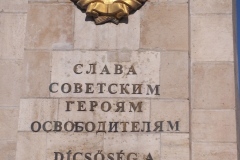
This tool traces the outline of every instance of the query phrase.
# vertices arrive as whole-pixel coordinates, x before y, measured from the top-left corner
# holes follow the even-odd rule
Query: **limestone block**
[[[210,0],[206,1],[198,0],[192,0],[190,4],[191,12],[191,14],[195,14],[210,13],[232,13],[232,0]]]
[[[153,159],[160,159],[160,134],[136,134],[138,133],[132,134],[134,133],[124,134],[109,133],[104,135],[104,152],[109,153],[115,153],[118,151],[124,150],[125,156],[129,154],[130,153],[137,153],[138,159],[146,159],[146,158],[150,152]],[[136,158],[135,156],[132,157]]]
[[[159,3],[159,0],[149,0],[148,3]]]
[[[161,160],[188,160],[190,159],[189,154],[190,156],[189,141],[189,134],[174,134],[165,133],[161,134]]]
[[[187,100],[175,100],[177,101],[169,100],[151,100],[151,114],[150,116],[151,122],[162,121],[164,121],[163,126],[163,130],[166,132],[173,132],[170,128],[167,122],[167,121],[171,121],[173,125],[176,121],[179,121],[179,132],[189,132],[189,105]],[[154,125],[153,124],[152,129],[155,129]],[[174,132],[178,132],[176,131],[176,128],[174,128]]]
[[[128,50],[123,51],[117,50],[119,51],[108,51],[107,54],[107,61],[110,62],[116,62],[114,63],[119,62],[119,63],[122,62],[131,62],[131,56],[130,56],[132,52],[133,51],[126,51]]]
[[[12,141],[8,141],[4,140],[6,141],[0,141],[0,159],[5,160],[15,160],[16,154],[16,142]]]
[[[25,45],[26,49],[45,49],[64,50],[73,49],[73,22],[74,12],[72,4],[65,4],[59,3],[51,4],[45,3],[39,4],[29,4],[28,16],[27,25],[27,31]]]
[[[131,127],[130,125],[132,121],[136,121],[142,123],[142,121],[149,121],[150,109],[150,100],[136,99],[118,99],[114,98],[108,99],[85,99],[81,98],[77,99],[75,98],[71,98],[73,99],[60,99],[59,104],[59,113],[58,120],[64,122],[70,121],[87,123],[88,122],[94,122],[96,125],[96,131],[98,128],[98,122],[106,121],[106,129],[108,132],[109,128],[109,122],[129,122],[129,124],[126,129],[130,132],[132,128]],[[142,105],[141,109],[137,108],[135,112],[133,109],[130,103],[132,103],[136,106],[141,103]],[[121,112],[122,110],[117,111],[118,107],[117,108],[117,103],[119,103],[119,106],[123,104],[124,104],[124,112]],[[67,101],[70,102],[70,101],[74,103],[70,105],[70,111],[66,111],[67,109]],[[90,111],[91,109],[91,104],[94,104],[97,103],[97,106],[92,108],[95,111]],[[78,111],[79,109],[79,104],[83,105],[83,107],[81,107],[81,110],[87,110],[85,111]],[[110,104],[111,108],[107,113],[106,111],[108,108]],[[122,128],[122,125],[119,124],[119,132]]]
[[[164,50],[179,50],[188,51],[188,4],[162,4],[146,3],[141,10],[141,37],[140,48],[148,48],[155,49],[153,48]]]
[[[103,134],[89,133],[88,134],[84,133],[76,133],[72,134],[68,133],[49,133],[47,137],[47,160],[53,160],[55,156],[54,152],[62,152],[66,158],[66,154],[70,149],[72,153],[82,152],[85,156],[86,153],[92,153],[92,159],[94,159],[94,154],[96,154],[98,150],[103,150]],[[82,156],[80,155],[76,157],[81,157],[77,159],[83,159]]]
[[[19,119],[18,130],[21,131],[31,131],[31,126],[32,122],[37,121],[41,123],[43,123],[47,121],[56,121],[57,119],[58,101],[59,100],[53,99],[22,99],[20,103]]]
[[[139,48],[140,34],[140,13],[141,12],[137,11],[129,16],[128,19],[124,19],[121,23],[117,25],[110,23],[109,23],[102,25],[95,25],[93,21],[89,20],[89,18],[86,18],[86,14],[81,12],[80,10],[75,7],[75,27],[74,42],[75,40],[74,47],[76,49],[111,49],[119,49],[134,50],[138,50]]]
[[[235,108],[235,92],[234,71],[234,67],[233,63],[229,62],[222,62],[210,63],[204,62],[206,63],[196,63],[193,65],[192,78],[192,107],[200,109],[200,108],[205,109],[231,109]]]
[[[197,61],[233,61],[233,31],[232,16],[230,15],[217,14],[214,14],[210,15],[193,15],[191,18],[191,39],[192,37],[191,46],[191,52],[192,62]]]
[[[30,52],[30,51],[25,53],[24,64],[24,70],[25,74],[24,81],[23,96],[26,97],[49,97],[49,90],[50,78],[51,54],[48,52]]]
[[[0,58],[3,59],[23,59],[24,49],[24,43],[25,33],[26,21],[27,17],[26,14],[20,14],[6,13],[2,13],[4,14],[0,14],[0,29],[1,27],[0,34],[0,47],[1,49],[0,54]],[[2,1],[0,3],[10,3],[8,2],[14,3],[11,1],[0,0]],[[1,11],[1,7],[0,9]]]
[[[147,95],[147,85],[153,85],[151,86],[159,85],[160,56],[159,52],[152,51],[148,51],[142,52],[133,51],[129,53],[130,62],[128,57],[126,61],[121,60],[121,62],[107,61],[112,58],[108,58],[110,53],[106,51],[80,51],[68,52],[53,52],[52,72],[51,77],[51,82],[59,83],[58,86],[56,85],[53,86],[53,91],[59,91],[56,93],[51,93],[50,96],[53,97],[105,97],[109,96],[114,97],[159,97],[159,95],[151,94],[153,95]],[[72,85],[71,91],[67,95],[61,91],[61,87],[64,83],[68,83]],[[142,94],[133,94],[133,88],[132,84],[142,84]],[[130,84],[128,89],[130,94],[121,94],[120,88],[120,84],[126,84]],[[74,93],[74,83],[79,83],[83,84],[83,91],[80,93]],[[86,92],[86,87],[85,83],[92,83],[95,85],[93,87],[94,93],[90,94]],[[115,74],[115,64],[121,64],[123,67],[123,74]],[[103,93],[99,94],[99,88],[96,84],[98,83],[106,83]],[[111,94],[108,91],[108,84],[119,84],[113,87],[113,92],[118,92],[115,94]],[[96,64],[96,74],[91,74],[93,70],[92,68],[90,74],[86,73],[90,70],[90,64]],[[80,74],[76,74],[73,69],[76,64],[82,64],[84,67],[78,67],[78,72],[83,72]],[[131,66],[134,66],[136,74],[127,74]],[[107,66],[110,74],[106,74],[106,72],[101,73],[105,65]],[[65,91],[67,91],[66,86],[65,87]]]
[[[5,75],[0,77],[0,106],[19,106],[20,97],[21,93],[22,81],[22,75],[23,71],[22,66],[22,61],[20,60],[1,60],[0,63],[0,75]]]
[[[59,0],[27,0],[30,2],[57,2]]]
[[[71,0],[58,0],[58,2],[65,2],[72,3]]]
[[[23,132],[19,132],[18,135],[17,151],[16,156],[16,160],[41,160],[46,159],[46,157],[47,137],[46,133],[37,133]]]
[[[206,160],[207,157],[207,159],[216,160],[228,160],[226,159],[233,160],[237,160],[237,145],[234,143],[193,143],[192,147],[193,155],[193,160]]]
[[[192,115],[192,124],[191,122],[192,130],[192,138],[193,142],[236,142],[236,121],[235,110],[206,110],[193,110]]]
[[[16,140],[17,136],[17,132],[18,118],[18,108],[13,108],[15,107],[8,108],[4,107],[0,109],[0,129],[1,127],[0,134],[0,140]]]
[[[185,99],[183,98],[188,98],[188,80],[189,76],[188,75],[188,53],[186,52],[165,52],[161,53],[161,63],[160,82],[161,88],[160,92],[161,98],[179,98]]]
[[[167,3],[171,4],[172,3],[173,4],[182,3],[186,3],[189,1],[187,0],[148,0],[147,3]]]
[[[27,10],[28,0],[13,0],[15,1],[7,0],[0,0],[0,11],[5,12],[27,12]]]

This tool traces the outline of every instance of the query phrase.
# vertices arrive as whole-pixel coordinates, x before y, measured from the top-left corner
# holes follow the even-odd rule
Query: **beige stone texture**
[[[231,15],[217,14],[212,14],[210,15],[193,15],[191,18],[191,52],[192,62],[197,61],[233,61],[233,30],[232,17]]]
[[[165,52],[161,53],[161,66],[160,71],[161,69],[160,76],[160,84],[161,88],[160,92],[161,98],[176,98],[181,99],[188,98],[188,77],[189,79],[188,72],[188,53],[186,52]]]
[[[15,160],[16,156],[16,142],[12,141],[0,141],[0,159],[3,160]]]
[[[167,121],[171,121],[173,124],[177,121],[179,121],[179,130],[178,132],[189,132],[189,102],[186,100],[175,100],[177,101],[171,100],[151,100],[151,113],[150,118],[152,123],[153,123],[157,121],[164,121],[163,126],[164,133],[165,132],[177,132],[176,129],[175,127],[173,131],[172,131],[169,126],[167,122]],[[153,124],[152,128],[155,128]]]
[[[49,97],[49,88],[50,81],[51,61],[51,54],[48,52],[26,52],[23,64],[24,64],[24,72],[25,74],[24,81],[23,96],[26,97],[32,97],[30,98],[37,97]]]
[[[86,14],[81,12],[80,10],[75,7],[75,27],[74,42],[75,40],[74,47],[76,49],[88,49],[92,50],[99,49],[99,50],[106,49],[119,49],[134,50],[138,50],[139,48],[140,34],[140,13],[141,12],[137,11],[133,14],[132,14],[128,17],[129,21],[125,19],[121,24],[116,25],[112,23],[108,23],[103,25],[95,25],[93,21],[89,20],[86,20]]]
[[[190,155],[189,134],[170,134],[164,133],[162,134],[161,135],[161,160],[190,160]]]
[[[55,3],[53,2],[58,2],[58,0],[27,0],[30,2],[50,2]]]
[[[18,134],[18,140],[17,147],[16,160],[42,160],[46,159],[46,152],[47,144],[46,146],[47,140],[47,134],[45,133],[35,133],[25,132],[21,132],[19,133]]]
[[[27,12],[27,8],[28,0],[13,0],[15,1],[9,0],[0,0],[0,12]]]
[[[236,121],[235,110],[209,110],[211,111],[203,110],[193,110],[192,113],[192,120],[191,124],[192,132],[192,138],[193,142],[236,142]]]
[[[206,1],[200,0],[191,0],[190,6],[191,10],[191,14],[195,14],[210,13],[232,13],[232,0],[210,0]]]
[[[149,0],[148,3],[158,3],[160,1],[158,0]]]
[[[207,160],[205,159],[214,160],[237,160],[237,145],[234,143],[193,143],[192,147],[193,151],[192,158],[194,160]]]
[[[160,159],[160,134],[142,134],[134,133],[124,134],[126,133],[120,134],[113,133],[109,133],[104,135],[104,152],[109,153],[114,153],[118,151],[124,150],[125,156],[130,153],[137,153],[138,155],[138,159],[146,159],[146,158],[150,152],[153,159]],[[116,154],[115,157],[116,159]]]
[[[70,149],[72,153],[80,152],[85,154],[88,153],[92,153],[92,159],[94,159],[94,154],[97,154],[98,149],[99,150],[103,150],[103,134],[89,133],[66,133],[68,134],[62,133],[51,133],[47,135],[47,149],[47,156],[46,160],[53,160],[55,155],[54,156],[54,152],[61,152],[65,154],[64,156],[66,157],[66,154]],[[84,159],[82,158],[77,158],[80,159]]]
[[[22,99],[20,103],[20,107],[19,116],[18,131],[31,131],[31,126],[32,122],[37,121],[41,123],[43,123],[47,121],[55,121],[57,120],[58,100],[54,99]]]
[[[141,10],[141,37],[140,48],[152,49],[171,50],[180,50],[187,51],[188,49],[188,4],[164,4],[146,3]]]
[[[130,61],[125,62],[121,62],[108,61],[108,57],[110,53],[106,51],[86,51],[88,52],[80,51],[70,52],[63,51],[65,52],[53,52],[52,63],[52,67],[51,82],[56,82],[60,85],[54,85],[53,89],[54,91],[58,90],[58,93],[51,93],[51,97],[109,97],[107,96],[116,97],[159,97],[159,95],[151,94],[153,95],[147,95],[147,84],[153,85],[159,85],[160,78],[159,80],[160,60],[160,52],[150,51],[141,52],[133,51],[129,53]],[[120,94],[120,86],[112,88],[119,93],[115,94],[110,94],[105,87],[104,92],[105,93],[99,94],[99,87],[97,87],[97,83],[106,83],[106,86],[113,83],[120,84],[130,84],[129,88],[129,92],[133,93],[133,88],[132,84],[143,84],[142,89],[143,94]],[[68,83],[72,85],[75,83],[79,83],[83,84],[83,93],[74,93],[74,85],[72,90],[69,94],[62,93],[61,88],[61,84]],[[86,87],[85,83],[93,83],[95,87],[93,87],[94,93],[90,94],[85,93],[86,91]],[[123,74],[115,74],[115,64],[119,64],[123,65]],[[96,74],[88,74],[85,72],[90,71],[90,65],[88,64],[92,64],[96,62]],[[83,67],[81,67],[79,72],[82,71],[82,74],[75,74],[73,69],[76,64],[83,64]],[[127,75],[129,68],[133,65],[136,71],[137,75],[132,75],[134,74]],[[106,64],[110,73],[111,74],[100,74]]]
[[[203,63],[196,63],[193,65],[192,72],[192,106],[193,108],[202,109],[231,109],[235,108],[235,92],[234,71],[234,67],[233,63],[229,62],[220,62],[210,63],[207,62]]]
[[[43,4],[38,3],[34,4],[29,4],[27,26],[27,31],[25,45],[26,49],[45,49],[64,50],[68,50],[73,48],[73,24],[74,14],[73,5],[69,4],[55,3],[56,4],[42,3]]]
[[[16,140],[17,136],[18,117],[19,114],[17,113],[19,112],[18,108],[12,107],[6,108],[8,107],[1,107],[0,110],[0,140]]]
[[[58,2],[65,2],[72,3],[71,0],[58,0]]]
[[[187,0],[158,0],[158,2],[163,3],[186,3],[189,1]],[[151,0],[150,2],[152,2]]]
[[[27,15],[25,14],[2,13],[1,13],[0,16],[0,29],[1,27],[0,34],[0,47],[1,49],[0,54],[0,58],[3,59],[23,59],[24,49],[24,45],[25,31]],[[8,3],[8,1],[5,2]]]
[[[0,60],[0,75],[5,75],[0,77],[0,106],[19,106],[20,97],[21,93],[22,81],[22,73],[23,75],[22,68],[22,61],[18,60]]]
[[[59,104],[59,109],[58,120],[63,122],[67,122],[68,120],[72,121],[91,122],[98,124],[99,121],[106,121],[106,128],[108,131],[109,127],[109,122],[128,122],[135,121],[140,122],[145,121],[149,121],[150,109],[150,100],[136,99],[118,99],[114,98],[108,99],[102,98],[104,99],[93,99],[95,98],[88,99],[78,98],[80,99],[75,99],[71,98],[73,99],[60,99]],[[130,106],[130,102],[134,103],[136,107],[139,102],[142,102],[141,112],[139,112],[139,108],[138,107],[134,113],[134,111]],[[118,111],[120,112],[116,112],[118,108],[116,105],[119,102],[125,102],[124,105],[124,112]],[[90,101],[96,101],[98,105],[94,108],[94,111],[90,111],[91,109],[91,103]],[[70,105],[70,107],[71,111],[66,111],[67,109],[67,102],[65,101],[72,101],[75,103]],[[85,111],[78,111],[79,107],[78,107],[80,102],[78,103],[77,101],[82,101],[83,106],[80,110],[87,110]],[[109,102],[111,106],[111,108],[108,113],[103,111],[108,109],[108,104],[103,102]],[[131,129],[130,123],[126,129],[131,132],[132,127]],[[119,131],[122,130],[122,125],[118,124],[119,128],[120,128]],[[102,105],[103,107],[104,105],[103,109],[102,111]]]
[[[107,54],[107,61],[110,62],[116,62],[114,63],[119,62],[119,63],[126,62],[131,62],[131,56],[130,56],[132,53],[132,51],[128,51],[126,50],[124,51],[119,50],[115,51],[108,51]]]

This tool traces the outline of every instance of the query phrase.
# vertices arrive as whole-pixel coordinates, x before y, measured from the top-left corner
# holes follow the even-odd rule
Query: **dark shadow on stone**
[[[85,21],[93,21],[94,23],[94,21],[93,17],[89,16],[86,16],[85,19]]]
[[[86,13],[87,12],[79,7],[81,6],[79,6],[74,2],[72,0],[72,4],[73,2],[74,4],[82,13]]]
[[[128,24],[129,20],[128,17],[126,17],[122,18],[119,22],[120,23]]]

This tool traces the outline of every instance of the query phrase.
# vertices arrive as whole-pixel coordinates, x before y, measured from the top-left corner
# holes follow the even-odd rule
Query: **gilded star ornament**
[[[118,24],[121,18],[122,19],[123,17],[127,17],[130,13],[139,9],[146,1],[147,0],[70,0],[81,9],[86,11],[87,16],[91,16],[93,17],[96,24],[103,24],[107,22],[112,22],[116,24]]]

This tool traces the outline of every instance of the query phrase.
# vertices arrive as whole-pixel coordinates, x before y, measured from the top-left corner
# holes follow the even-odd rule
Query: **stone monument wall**
[[[236,82],[234,50],[233,17],[233,4],[231,0],[149,0],[140,9],[123,20],[117,25],[110,23],[98,26],[71,2],[67,0],[25,0],[5,1],[1,0],[0,5],[0,125],[0,159],[7,160],[78,160],[89,159],[122,160],[187,160],[237,160]]]

